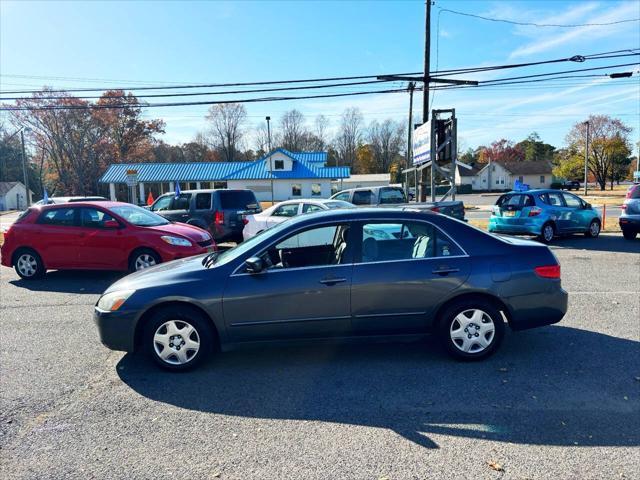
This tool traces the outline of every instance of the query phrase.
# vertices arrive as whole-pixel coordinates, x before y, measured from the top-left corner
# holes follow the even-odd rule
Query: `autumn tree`
[[[482,152],[480,159],[481,163],[495,162],[499,162],[503,163],[506,162],[521,161],[525,158],[521,148],[515,145],[512,141],[506,139],[502,139],[492,143],[490,147],[485,147]]]
[[[357,148],[361,143],[363,133],[362,130],[362,114],[358,108],[348,108],[342,113],[340,127],[335,142],[335,146],[338,153],[338,157],[342,160],[340,163],[347,166],[353,165],[356,159],[356,152]]]
[[[556,151],[553,158],[553,162],[554,166],[553,171],[553,176],[563,179],[575,180],[583,178],[584,174],[584,156],[577,150],[570,148],[564,148]]]
[[[368,141],[373,150],[375,162],[377,166],[377,172],[388,173],[391,165],[398,158],[405,143],[405,127],[403,123],[387,119],[380,123],[374,120],[369,125],[367,133]]]
[[[222,160],[228,162],[236,160],[238,154],[243,136],[243,128],[247,115],[245,107],[242,104],[232,103],[230,104],[217,104],[211,106],[206,118],[210,126],[210,134],[214,148],[220,152]]]
[[[373,147],[370,145],[361,145],[356,148],[356,157],[355,161],[353,165],[353,173],[362,174],[376,173],[377,167]]]
[[[626,160],[631,154],[629,135],[632,129],[621,121],[606,115],[591,115],[588,120],[589,126],[589,143],[588,170],[593,175],[601,190],[605,190],[607,181],[613,181],[618,164]],[[567,142],[570,148],[576,151],[581,151],[584,156],[586,141],[586,122],[579,122],[574,125],[567,136]]]

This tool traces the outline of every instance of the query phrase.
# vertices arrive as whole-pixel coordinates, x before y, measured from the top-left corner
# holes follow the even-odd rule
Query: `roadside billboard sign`
[[[412,144],[413,150],[413,165],[419,165],[428,161],[431,159],[431,121],[428,121],[414,130],[413,135],[413,140]]]

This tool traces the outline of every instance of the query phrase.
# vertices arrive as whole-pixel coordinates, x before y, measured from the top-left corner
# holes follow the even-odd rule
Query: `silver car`
[[[640,231],[640,184],[636,184],[631,186],[627,192],[625,201],[622,207],[622,214],[619,219],[619,223],[625,239],[630,240],[634,240]]]

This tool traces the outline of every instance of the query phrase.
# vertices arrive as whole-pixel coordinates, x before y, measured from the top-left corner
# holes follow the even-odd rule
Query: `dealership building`
[[[100,179],[100,183],[109,185],[109,195],[112,200],[130,200],[130,188],[135,189],[135,196],[144,202],[150,191],[155,198],[162,193],[175,191],[176,182],[181,190],[217,188],[240,189],[251,189],[259,201],[270,201],[272,181],[275,201],[299,198],[326,198],[330,196],[332,181],[350,178],[350,167],[326,167],[327,152],[293,152],[280,148],[257,160],[248,162],[151,163],[112,164]]]

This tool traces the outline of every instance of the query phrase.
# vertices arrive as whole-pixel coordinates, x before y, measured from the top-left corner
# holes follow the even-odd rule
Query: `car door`
[[[572,231],[571,209],[566,207],[564,200],[563,195],[560,191],[551,191],[546,193],[542,200],[550,206],[549,211],[550,217],[554,219],[558,233],[566,233]]]
[[[572,232],[585,231],[589,228],[590,223],[593,218],[593,211],[587,210],[584,208],[585,204],[580,198],[575,195],[564,192],[562,193],[569,217],[569,227]]]
[[[68,207],[61,207],[44,211],[40,216],[37,221],[41,228],[41,238],[37,239],[38,250],[47,268],[76,268],[78,264],[78,249],[82,240],[82,230],[78,225],[78,208]]]
[[[130,250],[126,244],[126,227],[122,224],[118,227],[109,227],[108,222],[118,222],[107,212],[101,209],[90,207],[81,207],[80,214],[81,242],[78,248],[78,264],[84,268],[117,269],[127,266],[127,255]]]
[[[356,334],[369,335],[396,333],[424,333],[429,325],[435,312],[435,306],[441,304],[443,298],[465,281],[470,271],[470,259],[456,242],[442,231],[428,222],[408,221],[380,221],[362,223],[355,227],[355,257],[351,293],[353,330]]]
[[[254,341],[281,338],[300,338],[348,335],[350,328],[350,290],[352,265],[348,223],[334,223],[303,229],[275,240],[258,255],[268,267],[259,273],[248,273],[242,264],[229,278],[224,291],[223,308],[227,331],[234,341]]]

